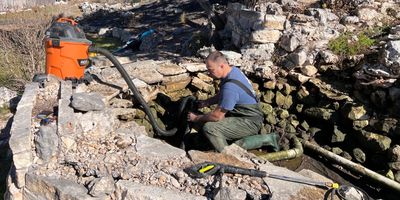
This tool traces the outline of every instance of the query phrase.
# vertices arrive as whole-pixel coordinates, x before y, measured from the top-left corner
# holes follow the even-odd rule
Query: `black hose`
[[[108,50],[101,48],[91,46],[88,52],[99,53],[103,55],[110,60],[120,73],[121,75],[128,85],[129,89],[133,92],[133,96],[140,104],[144,110],[150,121],[150,123],[157,134],[163,136],[172,136],[176,134],[178,128],[174,128],[170,130],[164,130],[159,127],[149,107],[145,101],[142,96],[133,83],[130,77],[126,71],[120,63]]]
[[[180,148],[185,150],[185,136],[190,133],[191,129],[190,131],[191,128],[189,124],[190,122],[187,121],[187,114],[190,112],[198,109],[196,101],[196,98],[193,96],[185,96],[181,101],[178,112],[178,117],[177,119],[181,122],[179,128],[179,136],[180,138],[179,139],[181,142],[179,146]]]

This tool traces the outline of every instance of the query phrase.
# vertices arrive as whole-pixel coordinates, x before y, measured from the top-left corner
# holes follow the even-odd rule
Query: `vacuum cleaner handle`
[[[67,22],[74,26],[75,26],[79,24],[73,20],[69,18],[60,18],[56,20],[58,21],[56,22],[62,22],[63,23]]]

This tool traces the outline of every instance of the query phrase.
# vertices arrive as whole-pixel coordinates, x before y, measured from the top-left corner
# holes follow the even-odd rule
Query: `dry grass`
[[[45,50],[42,42],[45,35],[45,31],[49,26],[54,16],[64,15],[65,16],[77,16],[81,14],[77,6],[65,5],[53,5],[51,6],[33,8],[30,10],[4,14],[6,15],[0,15],[0,86],[4,86],[17,90],[21,89],[26,82],[31,81],[34,74],[44,72],[45,60]]]

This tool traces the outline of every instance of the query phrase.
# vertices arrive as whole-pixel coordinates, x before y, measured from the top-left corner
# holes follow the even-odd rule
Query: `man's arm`
[[[202,115],[197,115],[190,112],[188,115],[188,121],[197,122],[216,122],[221,120],[225,118],[225,115],[227,111],[219,106],[217,106],[214,110],[206,114]]]
[[[212,97],[207,99],[208,100],[200,100],[199,102],[199,106],[200,108],[210,106],[218,103],[220,99],[220,93],[216,94],[216,95]]]

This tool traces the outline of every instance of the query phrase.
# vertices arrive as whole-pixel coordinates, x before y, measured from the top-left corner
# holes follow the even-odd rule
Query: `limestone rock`
[[[124,180],[121,180],[116,183],[116,189],[115,193],[116,199],[137,200],[181,200],[191,199],[194,200],[206,200],[206,197],[201,196],[197,196],[187,193],[177,191],[155,186],[145,185]]]
[[[278,117],[282,119],[285,119],[289,117],[289,112],[288,111],[283,109],[279,109],[277,112]]]
[[[242,66],[243,68],[243,63],[251,61],[255,61],[259,62],[264,61],[269,61],[275,49],[275,47],[273,43],[267,43],[265,44],[257,44],[243,47],[241,50],[242,56],[243,54],[242,61],[243,61]]]
[[[272,113],[268,113],[267,115],[266,113],[266,117],[265,119],[267,123],[273,125],[277,124],[277,121],[275,115]]]
[[[36,137],[35,138],[35,146],[38,157],[44,161],[47,161],[52,157],[56,155],[58,148],[58,142],[57,129],[55,125],[53,124],[48,124],[50,125],[40,127]]]
[[[386,65],[387,66],[391,68],[392,73],[397,74],[397,75],[400,74],[400,40],[396,40],[394,41],[390,41],[385,45],[385,49],[383,54],[382,55],[382,59]]]
[[[400,162],[389,162],[388,164],[389,168],[397,171],[400,171]]]
[[[336,64],[339,60],[338,56],[333,53],[332,51],[327,50],[319,52],[320,57],[321,56],[323,64]]]
[[[275,95],[271,90],[267,90],[263,96],[262,95],[262,100],[267,103],[272,103],[275,96]]]
[[[247,195],[246,191],[236,188],[228,187],[224,187],[216,194],[215,199],[216,200],[245,200]]]
[[[264,30],[257,30],[251,33],[251,41],[257,43],[276,43],[280,39],[281,33],[280,31],[276,30],[262,29]]]
[[[198,73],[197,76],[199,78],[202,80],[207,83],[212,83],[213,82],[213,78],[212,78],[204,73]]]
[[[270,104],[261,102],[260,105],[261,103],[261,108],[264,114],[272,113],[273,112],[273,108]]]
[[[333,151],[331,152],[337,155],[340,155],[343,151],[341,148],[337,147],[333,147],[331,151]]]
[[[284,34],[281,38],[281,40],[279,44],[282,48],[289,52],[293,52],[300,44],[300,40],[298,36],[293,34]]]
[[[373,152],[381,152],[386,150],[389,149],[391,142],[392,142],[390,138],[386,136],[380,135],[372,132],[364,131],[366,130],[362,130],[356,135],[359,140],[360,144],[366,145],[365,146],[366,148]]]
[[[366,160],[366,154],[359,148],[354,148],[352,154],[353,152],[353,156],[356,161],[360,163],[364,163]]]
[[[360,20],[365,21],[378,20],[382,17],[380,15],[375,9],[366,7],[363,7],[357,10],[357,16],[358,16]]]
[[[102,99],[103,98],[100,94],[96,93],[74,93],[72,97],[71,106],[76,109],[82,111],[100,111],[104,109],[105,107],[105,105]]]
[[[362,119],[366,115],[367,111],[365,110],[364,106],[361,105],[361,106],[346,105],[345,108],[343,108],[345,114],[348,119],[353,120],[353,121]]]
[[[113,99],[109,101],[110,106],[113,108],[129,108],[133,106],[133,105],[132,101],[124,99],[114,98]]]
[[[171,63],[161,63],[157,69],[157,71],[161,74],[165,76],[170,76],[175,75],[182,74],[186,72],[186,69],[184,67]]]
[[[263,86],[267,89],[271,90],[275,89],[276,83],[276,81],[269,81],[265,82]]]
[[[188,154],[190,158],[194,163],[211,162],[216,162],[228,165],[245,168],[254,168],[254,165],[252,165],[246,162],[243,162],[239,160],[235,157],[234,156],[222,153],[207,152],[203,152],[195,150],[189,150]]]
[[[107,195],[109,195],[113,193],[114,189],[114,181],[112,177],[110,176],[105,177],[97,178],[90,182],[88,186],[89,190],[89,194],[94,197],[103,197],[103,198]]]
[[[310,80],[310,77],[303,75],[303,74],[292,71],[289,72],[289,77],[293,80],[299,83],[303,84]]]
[[[291,69],[298,66],[302,66],[305,62],[307,58],[307,54],[306,51],[302,50],[298,50],[298,51],[292,53],[288,55],[287,60],[286,64],[285,62],[285,67],[289,69]]]
[[[117,127],[119,123],[114,116],[111,109],[106,109],[103,111],[90,111],[84,114],[81,114],[77,113],[76,115],[78,126],[78,127],[83,133],[88,134],[92,134],[97,137],[103,137],[108,134],[112,131]]]
[[[351,24],[355,24],[359,23],[360,19],[356,16],[352,16],[346,15],[348,16],[344,16],[341,20],[342,23],[346,25]]]
[[[303,67],[302,66],[301,71],[302,73],[307,76],[314,76],[318,71],[318,69],[312,65],[307,65]]]
[[[286,17],[285,16],[273,15],[267,14],[264,19],[263,26],[266,28],[276,30],[284,30],[284,25],[286,21]],[[252,27],[255,29],[257,29],[257,27]]]
[[[195,87],[200,90],[202,90],[206,92],[210,92],[213,87],[213,86],[205,82],[197,77],[194,77],[192,80],[191,85]]]
[[[276,91],[276,95],[275,102],[279,107],[283,107],[284,103],[285,105],[285,100],[286,98],[282,93],[278,91],[277,93]]]
[[[191,79],[188,74],[184,73],[186,74],[181,74],[176,76],[166,77],[165,76],[162,84],[165,88],[165,92],[171,92],[181,90],[185,88],[190,83]]]
[[[342,153],[340,153],[340,157],[341,156],[346,159],[351,160],[353,159],[351,155],[347,152],[346,151],[342,151]]]
[[[147,136],[141,134],[136,136],[137,142],[136,147],[137,151],[141,156],[153,159],[173,159],[171,158],[180,159],[186,157],[186,153],[185,151],[172,146],[168,144],[157,139],[151,138]]]
[[[160,82],[163,80],[163,75],[158,72],[157,69],[157,63],[153,60],[147,60],[145,61],[140,61],[132,63],[124,64],[123,66],[127,72],[130,76],[130,77],[139,79],[147,83],[148,84],[152,84]]]
[[[82,185],[80,185],[72,181],[61,178],[53,177],[46,177],[30,174],[28,172],[26,179],[26,184],[25,189],[31,193],[38,199],[49,199],[72,200],[89,200],[94,199],[87,194],[87,189]]]
[[[400,171],[397,171],[394,176],[394,180],[398,182],[400,182]]]
[[[335,125],[334,128],[331,140],[332,143],[339,143],[344,141],[346,136],[346,134],[339,130],[337,125]]]
[[[356,130],[360,130],[364,128],[369,125],[369,121],[367,120],[356,120],[354,121],[353,122],[353,128]]]
[[[188,71],[194,73],[192,72],[207,71],[206,64],[204,63],[183,63],[179,65],[183,66]]]
[[[241,61],[241,57],[243,56],[239,53],[232,51],[220,51],[226,58],[229,64],[237,66],[238,65],[240,65]]]
[[[397,145],[397,144],[393,146],[388,150],[388,155],[390,159],[391,162],[400,162],[400,145]]]
[[[118,148],[123,149],[127,148],[128,147],[134,142],[137,142],[133,140],[135,139],[134,138],[132,134],[127,134],[123,132],[127,132],[129,133],[131,132],[124,129],[119,129],[115,132],[118,132],[118,135],[114,137],[115,144]]]
[[[334,112],[334,110],[322,108],[316,107],[311,107],[313,108],[308,108],[303,111],[304,114],[310,117],[313,117],[319,119],[327,120],[331,120],[332,116]]]

